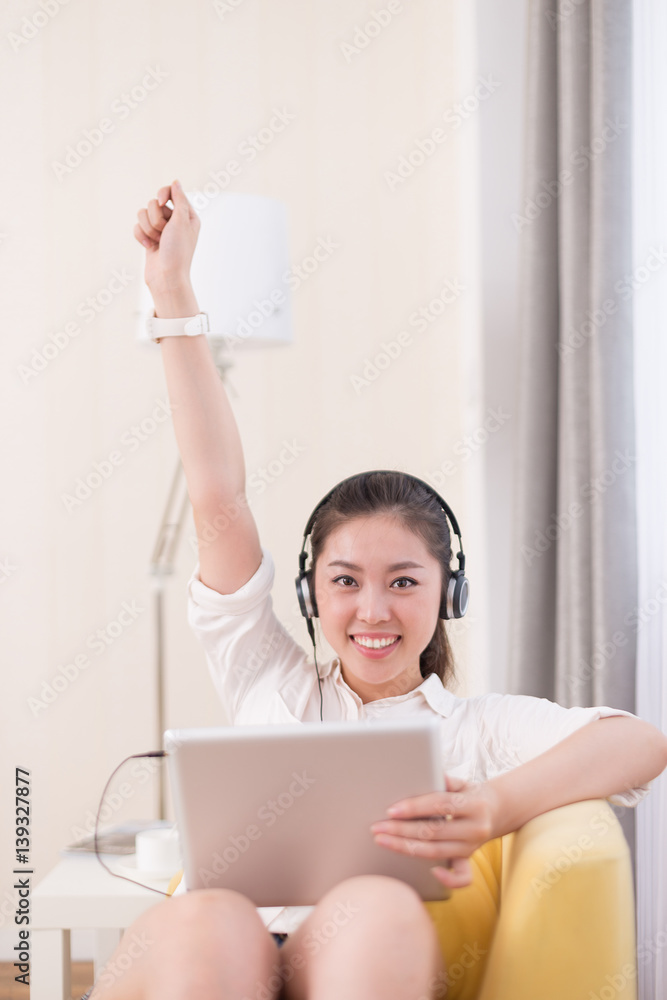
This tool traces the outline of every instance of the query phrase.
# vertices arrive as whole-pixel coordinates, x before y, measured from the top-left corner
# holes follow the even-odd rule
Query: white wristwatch
[[[210,333],[210,324],[207,312],[201,312],[193,317],[165,318],[158,318],[154,310],[152,315],[147,318],[147,328],[149,336],[156,344],[164,337],[173,336],[195,336]]]

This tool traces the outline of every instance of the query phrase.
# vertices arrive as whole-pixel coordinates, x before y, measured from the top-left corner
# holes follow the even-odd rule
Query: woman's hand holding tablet
[[[431,859],[448,859],[447,867],[436,866],[432,870],[434,876],[448,888],[459,888],[470,884],[472,880],[469,856],[493,836],[498,799],[489,783],[471,783],[445,774],[446,791],[427,794],[403,800],[386,810],[391,818],[373,824],[371,829],[378,844],[401,853]]]

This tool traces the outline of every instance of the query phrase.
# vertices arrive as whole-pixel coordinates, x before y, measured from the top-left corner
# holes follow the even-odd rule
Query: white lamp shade
[[[218,193],[212,196],[196,192],[185,192],[202,223],[191,267],[191,280],[200,310],[208,314],[211,328],[208,340],[224,342],[234,349],[285,344],[292,342],[291,297],[288,282],[290,270],[286,205],[275,199],[255,195]],[[138,339],[151,344],[145,322],[153,311],[153,301],[147,286],[143,283]]]

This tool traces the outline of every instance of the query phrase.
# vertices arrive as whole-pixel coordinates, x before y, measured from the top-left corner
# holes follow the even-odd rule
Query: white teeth
[[[386,639],[372,639],[358,636],[354,636],[354,641],[368,648],[383,648],[394,643],[398,637]]]

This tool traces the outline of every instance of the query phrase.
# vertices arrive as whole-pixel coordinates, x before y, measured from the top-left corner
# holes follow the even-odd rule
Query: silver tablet
[[[409,719],[396,721],[317,723],[167,730],[163,736],[188,889],[216,887],[238,890],[260,907],[315,904],[328,890],[347,877],[372,873],[398,878],[412,885],[424,901],[446,899],[450,893],[428,870],[437,862],[401,854],[375,844],[370,825],[386,817],[386,808],[404,798],[445,789],[438,721]]]

